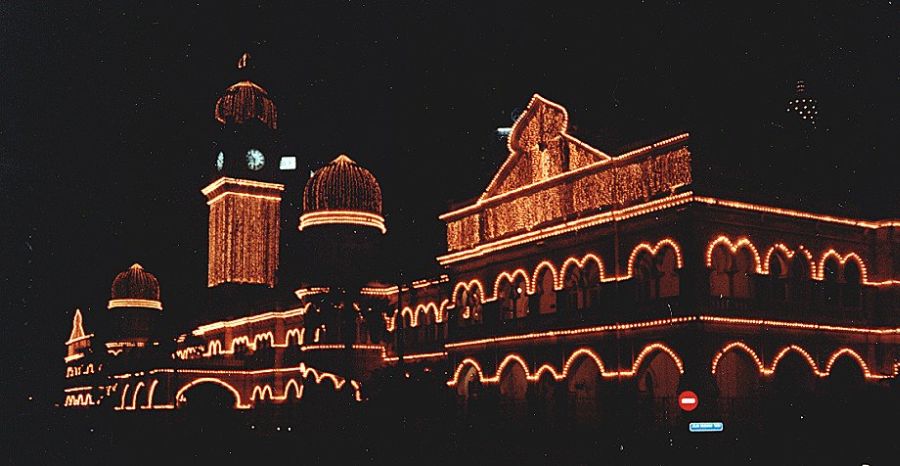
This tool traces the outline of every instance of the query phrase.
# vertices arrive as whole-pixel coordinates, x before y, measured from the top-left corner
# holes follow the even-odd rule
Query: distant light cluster
[[[806,95],[806,86],[803,80],[797,82],[795,98],[788,102],[786,111],[795,113],[804,120],[815,126],[818,112],[817,105],[817,100]]]

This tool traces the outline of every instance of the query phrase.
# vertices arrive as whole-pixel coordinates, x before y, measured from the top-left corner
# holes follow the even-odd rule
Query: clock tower
[[[237,82],[228,87],[216,103],[214,115],[219,124],[218,133],[211,159],[213,176],[211,182],[201,191],[206,197],[209,208],[208,241],[208,286],[211,290],[211,311],[228,314],[245,311],[245,307],[257,302],[265,290],[275,286],[279,261],[280,213],[281,196],[285,186],[276,182],[277,162],[274,152],[277,126],[277,110],[266,89],[249,79],[249,54],[243,53],[237,64],[239,77]]]

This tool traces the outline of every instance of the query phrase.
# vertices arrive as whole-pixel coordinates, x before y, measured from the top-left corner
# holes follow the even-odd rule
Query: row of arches
[[[185,384],[175,394],[176,407],[181,407],[191,402],[191,393],[199,387],[207,392],[211,385],[224,389],[231,408],[238,409],[250,409],[260,402],[269,401],[279,403],[292,400],[300,400],[304,396],[306,383],[312,383],[333,389],[336,392],[343,390],[349,385],[354,400],[361,401],[361,385],[357,381],[342,378],[332,373],[317,370],[302,363],[297,367],[248,372],[244,375],[248,377],[278,372],[289,374],[277,395],[272,383],[255,384],[251,390],[249,396],[245,395],[231,383],[219,377],[212,371]],[[124,401],[128,391],[127,386],[122,396]],[[137,398],[137,389],[132,396]],[[203,399],[205,394],[201,393],[199,398]],[[296,378],[288,376],[296,373]]]
[[[748,237],[740,237],[735,242],[726,236],[719,236],[710,242],[706,251],[706,264],[707,268],[730,267],[737,268],[749,273],[783,275],[790,274],[816,280],[828,280],[829,276],[844,281],[857,281],[869,285],[867,266],[861,257],[856,252],[849,252],[842,255],[832,248],[824,252],[818,261],[814,260],[812,253],[801,244],[794,250],[783,243],[776,243],[769,247],[763,255]],[[853,267],[851,276],[846,276],[841,272],[848,267]]]
[[[133,384],[129,383],[125,383],[121,392],[119,405],[114,409],[119,410],[153,409],[157,409],[161,407],[154,404],[154,396],[160,380],[155,379],[148,385],[143,381],[139,381]]]
[[[622,377],[636,378],[638,390],[642,398],[653,403],[673,406],[680,378],[684,371],[683,363],[678,355],[662,343],[655,343],[645,347],[635,358],[630,368],[610,371],[592,348],[581,348],[572,352],[559,371],[549,364],[543,364],[532,371],[520,356],[513,354],[507,355],[492,375],[487,375],[475,359],[467,359],[460,363],[448,385],[455,387],[456,393],[464,403],[475,402],[480,398],[483,384],[495,384],[498,388],[501,406],[511,414],[522,413],[528,404],[536,405],[541,412],[548,413],[558,410],[563,398],[577,421],[591,421],[597,417],[601,409],[602,379]]]
[[[630,369],[609,370],[599,355],[591,348],[580,348],[572,352],[565,361],[561,370],[557,370],[552,364],[545,363],[533,370],[529,369],[529,365],[520,355],[513,353],[506,356],[498,365],[493,375],[486,375],[480,363],[475,358],[467,358],[461,361],[456,367],[452,377],[447,384],[452,387],[456,386],[470,374],[476,374],[480,383],[499,383],[507,370],[515,366],[520,368],[527,381],[532,382],[538,381],[545,375],[557,381],[565,379],[586,360],[592,361],[599,376],[608,378],[615,377],[630,377],[635,375],[642,364],[647,358],[655,353],[662,353],[671,358],[679,373],[683,373],[684,367],[682,360],[672,349],[661,343],[653,343],[643,348],[634,359]]]
[[[231,355],[245,351],[256,351],[266,348],[285,348],[293,346],[301,346],[307,343],[307,328],[286,328],[282,342],[276,342],[273,331],[266,331],[251,335],[245,335],[234,337],[228,342],[227,346],[219,339],[211,339],[202,346],[191,346],[175,350],[175,356],[180,359],[185,360],[198,358]],[[319,342],[324,329],[320,327],[312,330],[311,343]]]
[[[679,295],[679,278],[675,270],[683,266],[682,250],[675,241],[667,238],[654,244],[642,243],[636,246],[629,255],[626,274],[621,276],[608,275],[602,260],[597,254],[588,253],[580,257],[571,256],[558,265],[548,260],[540,261],[531,272],[521,268],[511,271],[503,271],[495,278],[492,288],[488,289],[479,279],[455,284],[452,294],[453,300],[448,307],[461,309],[461,318],[480,320],[482,304],[500,300],[505,319],[520,318],[531,312],[544,314],[556,312],[559,299],[565,299],[568,305],[577,309],[586,309],[598,302],[601,283],[636,279],[637,296],[649,299]]]
[[[711,242],[706,251],[706,265],[710,269],[709,286],[710,295],[721,298],[750,299],[756,294],[755,287],[761,284],[767,293],[768,298],[779,301],[809,302],[813,296],[809,281],[814,279],[824,283],[821,292],[825,303],[840,303],[846,306],[857,306],[860,301],[862,285],[868,283],[866,265],[856,253],[838,254],[833,248],[824,253],[818,262],[814,261],[812,253],[801,245],[794,250],[781,243],[773,244],[761,257],[756,247],[748,238],[743,237],[733,242],[725,236],[720,236]],[[770,280],[764,283],[758,283],[752,278],[756,275],[769,275]]]
[[[485,371],[479,361],[474,358],[465,358],[457,364],[448,385],[454,387],[465,381],[470,382],[477,379],[478,383],[489,384],[501,383],[506,372],[514,367],[518,367],[527,382],[537,382],[545,376],[557,381],[566,380],[573,372],[573,368],[578,368],[584,360],[592,360],[599,376],[607,378],[622,377],[632,377],[638,374],[643,362],[650,356],[660,353],[667,355],[674,364],[679,375],[684,373],[684,364],[678,354],[669,347],[661,343],[653,343],[643,348],[634,359],[633,363],[628,369],[609,370],[597,353],[592,348],[580,348],[569,355],[560,371],[546,362],[532,369],[522,356],[514,353],[508,354],[500,363],[492,374]],[[712,359],[711,368],[712,375],[718,375],[722,371],[728,372],[728,366],[732,360],[730,355],[736,352],[744,352],[760,375],[774,375],[780,361],[793,352],[801,356],[809,366],[813,374],[819,377],[826,377],[830,375],[836,362],[842,358],[848,358],[857,364],[864,377],[868,379],[881,379],[894,377],[899,366],[895,365],[895,374],[885,375],[873,373],[863,358],[854,349],[847,347],[839,348],[830,354],[822,369],[809,352],[799,345],[794,344],[786,346],[777,352],[767,367],[756,351],[746,344],[738,341],[729,343],[719,350]]]
[[[835,363],[839,358],[846,357],[852,359],[859,367],[866,379],[880,379],[893,377],[895,374],[888,375],[874,374],[870,369],[863,358],[854,349],[846,347],[840,348],[831,353],[824,364],[824,370],[820,366],[809,352],[801,346],[794,344],[783,347],[777,352],[768,366],[764,364],[763,359],[748,345],[739,341],[726,344],[715,356],[712,361],[711,370],[714,375],[718,372],[722,359],[731,352],[741,352],[748,356],[760,375],[771,375],[775,373],[780,362],[792,353],[796,353],[808,364],[813,375],[820,377],[825,377],[829,376]]]

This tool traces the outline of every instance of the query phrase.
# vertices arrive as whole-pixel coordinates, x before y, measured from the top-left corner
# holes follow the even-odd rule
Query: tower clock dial
[[[216,160],[215,165],[218,171],[222,171],[224,167],[224,152],[220,151],[217,156]]]
[[[263,168],[265,162],[263,153],[257,149],[250,149],[246,155],[248,168],[255,171]]]

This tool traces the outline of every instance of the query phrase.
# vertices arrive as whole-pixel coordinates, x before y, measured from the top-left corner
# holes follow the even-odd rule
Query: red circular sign
[[[678,399],[678,403],[680,408],[685,411],[688,412],[692,411],[697,408],[699,401],[697,395],[692,391],[687,390],[679,394]]]

